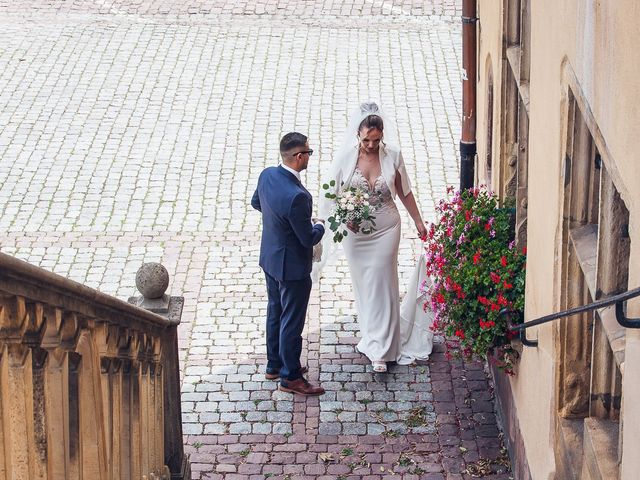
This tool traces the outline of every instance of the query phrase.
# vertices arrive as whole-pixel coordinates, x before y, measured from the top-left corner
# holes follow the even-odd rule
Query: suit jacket
[[[309,276],[312,268],[313,246],[320,241],[324,233],[323,224],[312,225],[311,217],[312,211],[312,197],[292,173],[279,166],[266,168],[259,177],[257,188],[251,200],[251,206],[262,213],[263,227],[259,264],[265,272],[279,281],[290,281],[301,280]]]

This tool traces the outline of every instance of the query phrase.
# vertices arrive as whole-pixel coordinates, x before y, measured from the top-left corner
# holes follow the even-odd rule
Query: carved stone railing
[[[6,255],[0,253],[0,480],[11,479],[159,479],[182,478],[188,468],[182,449],[176,330],[180,314],[164,316],[143,309]]]

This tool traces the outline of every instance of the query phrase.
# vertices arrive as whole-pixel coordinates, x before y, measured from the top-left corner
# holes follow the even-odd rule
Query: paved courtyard
[[[276,383],[264,381],[264,335],[265,295],[262,273],[257,265],[260,216],[247,205],[261,169],[278,162],[277,147],[280,136],[291,129],[308,133],[315,153],[303,180],[315,195],[352,108],[361,100],[377,99],[397,121],[404,155],[424,217],[432,220],[435,206],[449,184],[457,184],[461,67],[460,0],[24,0],[0,0],[0,250],[124,299],[135,293],[135,273],[142,262],[161,261],[171,273],[170,294],[185,296],[185,309],[180,329],[184,432],[195,479],[315,478],[320,479],[414,479],[509,478],[492,407],[492,392],[481,364],[446,360],[440,347],[424,365],[393,367],[388,375],[374,374],[354,348],[358,333],[344,258],[326,267],[327,275],[313,291],[303,350],[311,382],[321,382],[328,392],[320,398],[305,399],[275,391]],[[400,258],[401,286],[407,280],[420,244],[404,211]]]

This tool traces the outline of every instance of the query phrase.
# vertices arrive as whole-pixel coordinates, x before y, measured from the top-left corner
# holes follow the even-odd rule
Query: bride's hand
[[[428,234],[428,230],[425,224],[421,219],[420,221],[415,224],[417,229],[418,237],[423,241],[427,240],[426,239]]]

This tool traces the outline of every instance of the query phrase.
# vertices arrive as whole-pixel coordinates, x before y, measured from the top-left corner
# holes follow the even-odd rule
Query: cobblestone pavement
[[[313,290],[303,352],[312,382],[320,381],[328,392],[320,398],[301,399],[275,391],[275,383],[263,381],[265,292],[257,262],[259,217],[247,204],[261,169],[277,163],[277,144],[282,133],[296,129],[307,133],[316,152],[303,181],[316,194],[322,170],[326,168],[351,110],[361,99],[378,98],[398,122],[404,155],[424,216],[430,220],[447,184],[458,184],[457,148],[460,114],[460,0],[245,0],[151,1],[137,0],[0,0],[0,250],[122,298],[134,294],[134,274],[142,262],[161,261],[171,273],[170,294],[185,296],[185,311],[180,329],[184,427],[195,479],[316,478],[320,479],[389,478],[459,479],[485,467],[480,458],[498,459],[500,446],[489,385],[481,365],[446,361],[440,348],[424,366],[394,367],[388,375],[373,374],[363,358],[354,352],[357,333],[346,265],[342,259],[327,267],[327,277]],[[404,212],[399,268],[403,284],[410,273],[419,244]]]

